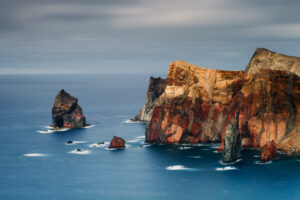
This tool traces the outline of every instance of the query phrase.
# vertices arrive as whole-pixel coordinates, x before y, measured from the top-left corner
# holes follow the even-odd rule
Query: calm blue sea
[[[122,199],[126,200],[141,199],[145,200],[162,199],[252,199],[300,199],[300,162],[296,159],[285,159],[283,154],[280,160],[267,164],[259,164],[259,152],[254,150],[243,150],[244,159],[240,162],[233,165],[224,165],[220,164],[221,154],[216,152],[217,145],[188,146],[170,145],[164,145],[140,146],[144,141],[145,123],[125,123],[128,119],[134,116],[143,105],[148,82],[149,75],[139,74],[131,75],[6,75],[0,76],[0,194],[0,200],[67,200]],[[57,93],[61,88],[78,98],[88,122],[95,127],[58,132],[46,133],[47,126],[51,124],[51,110],[54,99]],[[127,146],[125,150],[112,151],[107,149],[107,145],[114,135],[122,137],[126,140]],[[75,154],[71,152],[78,148],[85,150],[83,154]],[[91,145],[98,142],[106,142],[104,146],[96,147]],[[73,145],[65,145],[68,140],[78,141]]]

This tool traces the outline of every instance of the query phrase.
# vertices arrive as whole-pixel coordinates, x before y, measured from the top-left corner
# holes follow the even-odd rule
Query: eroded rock
[[[86,126],[86,119],[84,115],[83,114],[82,109],[78,104],[78,99],[72,96],[62,89],[57,95],[54,102],[52,110],[52,126],[55,128],[81,128],[85,126]]]
[[[109,148],[118,148],[116,149],[121,148],[125,148],[125,140],[119,137],[115,136],[114,136],[110,143]]]
[[[267,162],[271,160],[274,160],[275,159],[277,155],[277,151],[276,144],[274,140],[271,141],[273,142],[265,144],[262,150],[261,155],[261,161],[263,162]]]

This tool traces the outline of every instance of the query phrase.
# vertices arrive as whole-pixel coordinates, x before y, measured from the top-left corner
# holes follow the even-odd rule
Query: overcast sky
[[[166,73],[171,62],[177,59],[184,60],[200,66],[220,69],[233,70],[244,69],[256,48],[261,47],[291,55],[300,56],[300,0],[294,0],[0,0],[0,74],[27,73],[130,73],[134,72],[151,73]]]

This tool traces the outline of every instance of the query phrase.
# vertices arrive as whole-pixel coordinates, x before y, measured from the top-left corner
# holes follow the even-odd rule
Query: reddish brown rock
[[[167,81],[169,81],[162,95],[155,101],[152,118],[147,125],[146,132],[146,141],[158,143],[176,143],[221,142],[220,151],[224,150],[224,139],[225,131],[231,119],[236,116],[238,109],[238,131],[241,135],[243,147],[251,147],[260,149],[266,144],[273,142],[278,149],[290,154],[300,153],[300,80],[299,76],[300,66],[300,58],[287,56],[272,52],[265,49],[258,49],[250,61],[245,73],[242,71],[225,71],[202,68],[182,61],[176,61],[170,65]]]
[[[72,96],[66,92],[62,89],[57,95],[54,102],[52,110],[52,126],[55,128],[81,128],[85,126],[86,126],[86,119],[84,115],[83,114],[82,109],[78,104],[78,99]]]
[[[168,83],[163,94],[156,100],[151,121],[148,123],[146,131],[146,141],[158,143],[178,143],[221,142],[221,132],[223,128],[223,123],[226,118],[227,108],[242,86],[244,72],[240,71],[225,71],[202,68],[182,61],[175,61],[170,66],[168,77]]]
[[[109,149],[110,148],[125,148],[125,140],[119,137],[115,136],[114,136],[110,143]]]
[[[264,145],[264,146],[261,153],[261,161],[263,162],[267,162],[271,160],[274,160],[275,159],[277,155],[277,151],[276,144],[274,140],[271,141],[273,142]]]

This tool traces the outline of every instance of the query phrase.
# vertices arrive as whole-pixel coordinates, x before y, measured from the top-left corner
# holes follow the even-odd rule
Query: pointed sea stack
[[[161,96],[164,91],[167,84],[167,80],[159,77],[158,78],[150,77],[148,89],[146,96],[146,100],[144,105],[143,107],[135,118],[131,119],[133,121],[150,121],[152,116],[154,106],[157,99]]]
[[[52,110],[52,126],[55,128],[81,128],[85,126],[86,126],[86,119],[84,115],[83,114],[82,109],[78,104],[78,99],[72,96],[66,92],[62,89],[57,95],[54,102]]]

